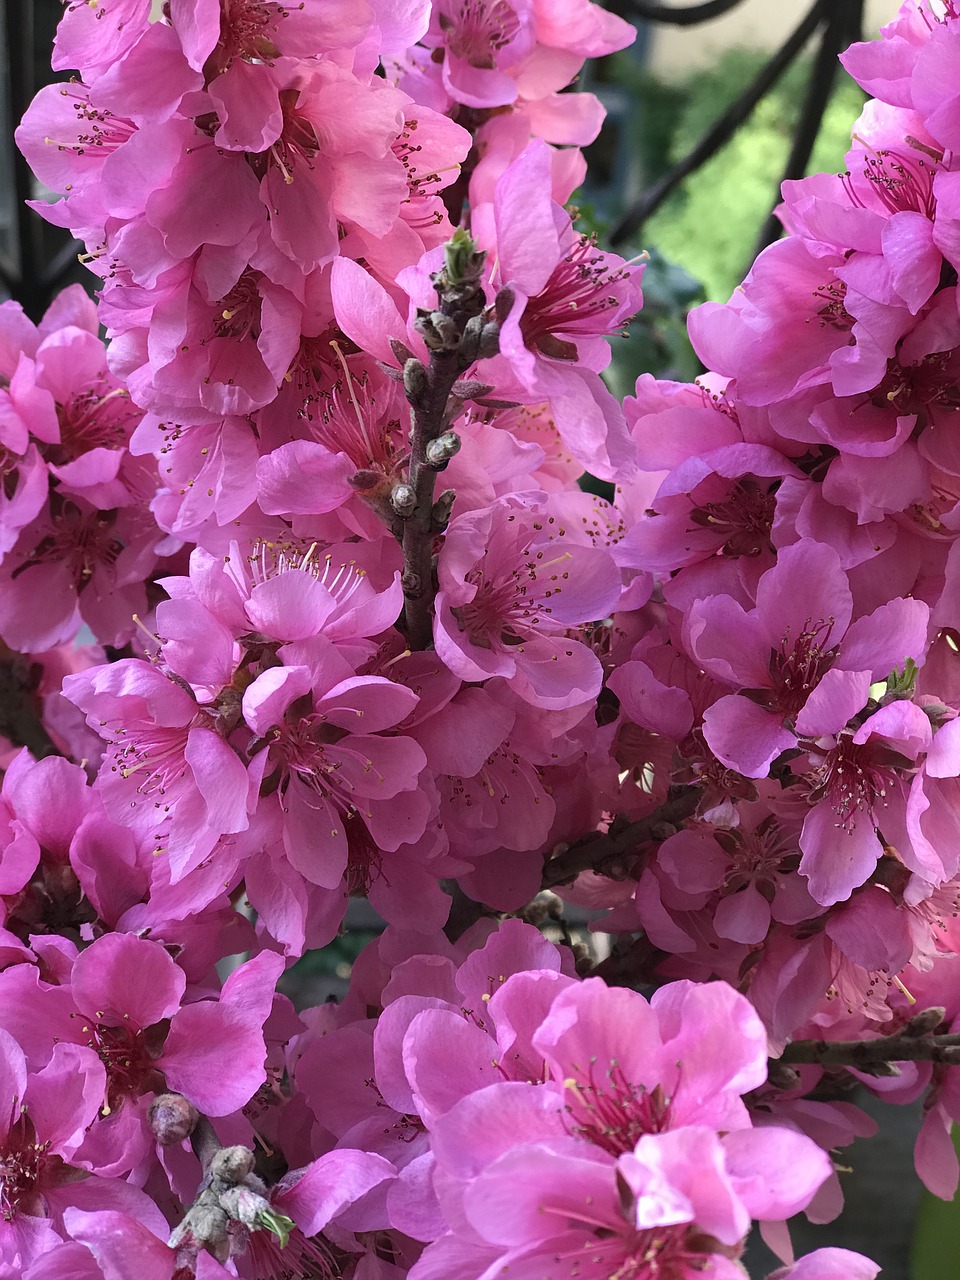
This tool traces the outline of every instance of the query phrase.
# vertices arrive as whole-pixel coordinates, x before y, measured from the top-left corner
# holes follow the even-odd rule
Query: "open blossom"
[[[783,1219],[805,1205],[830,1170],[826,1155],[808,1139],[787,1130],[752,1128],[740,1096],[766,1077],[766,1036],[744,999],[723,985],[670,984],[658,991],[650,1005],[636,993],[608,988],[598,980],[546,988],[548,1011],[524,1014],[524,986],[534,974],[511,977],[490,997],[489,1012],[511,1010],[505,1020],[529,1072],[541,1054],[544,1084],[509,1079],[487,1085],[474,1073],[474,1091],[454,1102],[460,1090],[444,1085],[418,1039],[436,1013],[420,1012],[404,1038],[404,1061],[421,1111],[427,1082],[433,1099],[427,1112],[444,1211],[453,1223],[465,1220],[471,1233],[441,1236],[410,1273],[418,1279],[436,1276],[456,1237],[479,1274],[492,1277],[504,1269],[539,1276],[550,1257],[551,1274],[606,1277],[618,1271],[652,1278],[670,1267],[677,1276],[692,1276],[708,1265],[731,1280],[752,1217]],[[730,1027],[738,1026],[738,1059],[716,1052],[714,1038],[731,1048]],[[436,1107],[446,1091],[447,1106]]]
[[[176,879],[200,863],[224,833],[243,831],[248,823],[248,780],[242,761],[222,737],[213,714],[202,709],[182,687],[149,663],[128,659],[71,676],[64,681],[64,693],[86,713],[89,725],[106,737],[110,767],[100,775],[99,789],[108,812],[120,823],[132,827],[141,841],[168,857]]]
[[[412,691],[380,677],[356,677],[331,647],[315,648],[315,666],[297,665],[269,668],[256,678],[243,695],[243,717],[257,737],[251,772],[279,793],[283,816],[283,842],[290,862],[312,883],[334,890],[349,865],[351,827],[368,831],[373,852],[393,850],[422,836],[431,808],[429,797],[417,790],[418,779],[427,761],[421,748],[408,736],[384,734],[405,718],[418,699]]]
[[[579,624],[600,620],[615,609],[621,590],[619,573],[606,552],[565,540],[566,529],[548,507],[531,507],[504,502],[452,521],[440,561],[435,636],[436,649],[447,666],[464,680],[475,681],[497,676],[511,678],[515,692],[534,705],[551,708],[577,706],[596,696],[603,675],[598,659],[585,645],[570,636]]]
[[[823,1099],[844,1069],[770,1064],[790,1039],[864,1040],[909,1025],[908,999],[960,1026],[958,585],[960,268],[960,7],[955,0],[908,0],[879,43],[851,50],[848,63],[881,100],[865,107],[843,173],[788,182],[779,212],[788,236],[761,256],[730,303],[696,310],[689,331],[712,371],[688,386],[644,375],[624,408],[603,381],[614,338],[641,306],[641,263],[605,251],[567,209],[604,112],[596,97],[571,90],[584,60],[629,44],[632,26],[585,0],[100,0],[66,4],[54,58],[77,78],[42,90],[17,134],[41,184],[63,195],[41,212],[82,239],[101,299],[68,289],[35,326],[14,303],[0,305],[0,655],[0,764],[0,1280],[310,1280],[334,1274],[368,1280],[744,1280],[744,1245],[755,1220],[786,1262],[774,1280],[874,1280],[868,1258],[831,1248],[792,1262],[786,1219],[837,1211],[841,1190],[828,1153],[870,1128],[854,1104]],[[287,963],[333,940],[360,895],[389,924],[355,961],[346,998],[295,1015],[275,986]],[[937,1061],[870,1083],[892,1103],[926,1097],[917,1169],[939,1193],[955,1188],[949,1127],[960,1114],[955,1068]],[[189,1206],[215,1187],[213,1139],[257,1167],[225,1193],[205,1243]],[[619,941],[598,970],[559,918],[562,898],[590,906]],[[200,1127],[158,1150],[150,1100],[169,1087]],[[419,427],[444,434],[426,465],[444,473],[427,523]],[[464,313],[455,317],[459,255],[471,236],[480,250]],[[612,503],[579,490],[582,469],[619,487]],[[83,624],[105,650],[67,650]],[[427,647],[411,652],[421,606]],[[425,555],[412,575],[411,533]]]
[[[612,356],[605,338],[616,331],[641,308],[640,280],[642,268],[599,250],[589,238],[576,234],[568,217],[548,196],[549,153],[543,144],[531,144],[497,181],[493,207],[499,281],[506,291],[502,296],[510,311],[501,318],[500,355],[490,369],[506,364],[524,399],[548,400],[561,438],[585,468],[604,478],[619,479],[629,476],[635,465],[634,450],[620,409],[598,376]]]
[[[804,539],[781,551],[777,563],[758,581],[756,610],[748,611],[728,596],[715,596],[694,604],[686,622],[690,653],[714,678],[745,691],[723,697],[709,708],[703,723],[708,744],[721,761],[749,777],[764,777],[776,755],[795,744],[796,736],[815,737],[838,730],[866,705],[870,683],[884,678],[910,658],[921,660],[926,647],[927,605],[915,600],[893,600],[868,616],[852,620],[852,598],[836,552],[830,547]]]

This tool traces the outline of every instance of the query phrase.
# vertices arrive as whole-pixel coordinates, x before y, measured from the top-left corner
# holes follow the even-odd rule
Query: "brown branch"
[[[37,693],[37,677],[33,664],[21,655],[9,652],[0,661],[0,733],[18,747],[26,746],[37,760],[60,752],[42,724],[40,700]]]
[[[591,870],[603,874],[605,863],[610,870],[625,854],[646,841],[667,838],[687,818],[695,811],[700,793],[695,787],[684,787],[678,794],[667,800],[652,813],[637,821],[619,827],[616,820],[607,833],[593,833],[569,846],[545,864],[541,888],[546,889],[572,882],[582,871]]]
[[[463,401],[451,395],[458,379],[478,357],[497,353],[497,325],[483,322],[485,299],[480,281],[485,257],[468,234],[459,230],[445,247],[445,266],[433,277],[439,304],[435,311],[420,314],[416,325],[431,355],[428,366],[412,356],[404,363],[403,384],[412,412],[411,450],[407,485],[398,486],[393,495],[394,507],[402,520],[404,627],[411,650],[427,649],[433,640],[433,603],[436,592],[434,542],[445,529],[452,510],[452,492],[434,501],[436,477],[459,447],[459,439],[447,430],[452,409],[459,410]]]
[[[932,1034],[935,1027],[944,1021],[945,1009],[938,1007],[925,1010],[911,1018],[899,1032],[866,1040],[831,1041],[815,1040],[800,1040],[787,1045],[777,1062],[784,1064],[815,1064],[825,1066],[847,1066],[873,1075],[897,1075],[896,1062],[923,1061],[948,1065],[960,1065],[960,1033]]]

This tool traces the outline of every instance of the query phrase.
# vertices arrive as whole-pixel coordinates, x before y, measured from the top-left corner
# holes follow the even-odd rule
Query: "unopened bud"
[[[459,436],[453,432],[445,432],[427,443],[425,451],[426,463],[434,469],[442,469],[457,453],[462,445]]]
[[[377,360],[376,365],[387,377],[396,382],[402,382],[403,375],[401,370],[385,362]]]
[[[236,1145],[220,1149],[212,1159],[210,1169],[212,1176],[227,1184],[234,1185],[241,1183],[253,1170],[255,1161],[254,1153],[247,1147]]]
[[[370,490],[376,487],[381,478],[377,472],[369,468],[361,468],[348,478],[348,482],[353,489],[363,492]]]
[[[416,505],[417,497],[413,487],[405,483],[399,483],[393,489],[390,496],[391,505],[398,515],[405,518],[411,515]]]
[[[479,348],[478,354],[480,358],[491,358],[499,353],[500,326],[496,323],[489,322],[484,325],[480,335]]]
[[[231,1253],[231,1243],[228,1231],[230,1218],[220,1206],[205,1202],[195,1204],[171,1234],[167,1244],[174,1249],[193,1246],[210,1253],[220,1262],[226,1262]]]
[[[432,351],[453,351],[460,345],[460,332],[455,321],[437,310],[429,313],[421,313],[414,322],[414,326],[421,335],[428,349]]]
[[[934,1031],[946,1018],[946,1008],[937,1006],[925,1009],[909,1019],[903,1028],[902,1034],[913,1037],[920,1037]]]
[[[444,273],[447,283],[455,287],[468,282],[473,282],[479,279],[486,255],[478,249],[477,243],[469,233],[462,228],[457,228],[450,239],[444,246]]]
[[[414,403],[423,399],[428,389],[428,380],[426,367],[417,359],[412,357],[405,362],[403,369],[403,382],[405,394],[408,400]]]
[[[265,1197],[244,1186],[232,1186],[219,1195],[219,1203],[229,1217],[238,1221],[252,1230],[258,1227],[257,1219],[261,1213],[270,1209],[269,1203]]]
[[[413,353],[407,345],[401,341],[395,338],[389,338],[389,344],[392,351],[399,364],[402,366],[413,357]]]
[[[190,1136],[199,1119],[199,1114],[195,1107],[182,1095],[175,1093],[167,1093],[156,1096],[148,1111],[148,1123],[159,1145],[164,1146],[172,1146],[183,1142]]]
[[[508,287],[502,287],[497,294],[494,303],[494,310],[497,321],[501,324],[505,322],[514,304],[515,298],[514,290]]]
[[[474,399],[485,396],[494,389],[492,385],[476,379],[460,379],[452,386],[451,393],[460,400]]]
[[[434,503],[432,511],[432,527],[437,532],[445,531],[451,517],[456,494],[454,490],[450,489],[442,492]]]

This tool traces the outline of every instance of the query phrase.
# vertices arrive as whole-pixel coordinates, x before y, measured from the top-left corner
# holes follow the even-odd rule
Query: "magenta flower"
[[[104,1069],[95,1052],[71,1043],[56,1044],[43,1067],[30,1069],[21,1047],[6,1030],[0,1030],[0,1075],[3,1079],[0,1138],[0,1268],[7,1276],[23,1275],[27,1268],[60,1243],[63,1213],[72,1205],[100,1209],[123,1208],[162,1217],[145,1194],[122,1181],[95,1176],[84,1180],[70,1164],[103,1099]]]
[[[490,370],[505,362],[526,399],[549,401],[558,430],[571,451],[588,470],[607,479],[623,479],[635,468],[635,451],[620,409],[598,377],[612,355],[605,337],[618,331],[641,307],[640,277],[643,269],[599,250],[587,237],[575,235],[568,218],[549,197],[549,153],[546,145],[533,143],[505,171],[495,186],[494,211],[499,281],[513,293],[512,307],[500,326],[500,357]]]
[[[836,552],[831,547],[804,539],[780,551],[777,564],[758,581],[756,609],[748,612],[732,598],[717,595],[694,603],[685,622],[688,651],[713,678],[745,691],[719,698],[704,715],[704,731],[708,744],[721,762],[749,777],[765,777],[773,759],[796,742],[795,733],[810,738],[837,731],[866,705],[870,683],[884,678],[910,658],[923,660],[929,609],[920,601],[899,598],[852,622],[852,596]]]
[[[284,847],[291,862],[310,882],[334,890],[348,866],[350,826],[366,829],[374,850],[391,851],[422,836],[431,808],[428,797],[417,792],[418,779],[427,761],[422,750],[411,738],[382,734],[399,723],[417,703],[415,693],[380,677],[352,677],[341,671],[342,659],[322,661],[315,672],[304,666],[270,668],[257,677],[243,696],[243,717],[257,736],[252,772],[278,790],[282,801]]]
[[[569,635],[581,623],[602,619],[614,610],[620,595],[620,575],[607,552],[563,540],[566,530],[548,510],[503,502],[453,520],[439,562],[440,589],[436,602],[435,645],[445,664],[465,681],[480,681],[499,675],[510,679],[515,692],[533,705],[555,709],[580,705],[596,696],[602,679],[601,664],[589,648]]]
[[[248,822],[248,779],[242,762],[217,730],[217,722],[179,685],[149,663],[128,659],[68,677],[64,682],[64,694],[85,712],[91,728],[107,735],[107,751],[112,767],[100,775],[99,789],[108,813],[119,823],[132,827],[141,841],[151,842],[155,852],[167,854],[174,879],[179,879],[209,855],[221,834],[245,830]]]

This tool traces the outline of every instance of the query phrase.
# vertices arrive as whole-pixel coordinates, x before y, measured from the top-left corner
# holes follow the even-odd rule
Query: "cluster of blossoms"
[[[916,1165],[940,1195],[957,1187],[949,1124],[960,1117],[960,1079],[935,1034],[960,1029],[960,625],[960,456],[952,439],[960,406],[959,214],[949,69],[960,52],[960,12],[910,1],[879,42],[850,49],[845,65],[870,93],[844,173],[787,184],[781,214],[789,235],[763,254],[731,303],[699,308],[689,331],[709,374],[688,387],[643,376],[623,407],[602,382],[613,336],[640,307],[642,265],[600,250],[566,207],[603,114],[591,94],[567,92],[585,60],[626,46],[633,29],[585,0],[167,0],[102,0],[65,7],[53,65],[75,77],[40,91],[16,135],[39,180],[62,198],[38,209],[84,241],[100,304],[68,289],[35,328],[14,303],[0,305],[0,672],[8,695],[0,815],[0,1277],[297,1280],[738,1279],[752,1221],[787,1264],[776,1280],[874,1280],[876,1265],[840,1249],[792,1261],[788,1217],[834,1218],[843,1199],[829,1153],[872,1127],[845,1095],[853,1074],[894,1103],[926,1098]],[[337,937],[351,896],[365,896],[388,925],[357,961],[345,1001],[297,1013],[276,986],[288,964]],[[534,927],[544,888],[596,911],[616,947],[594,974]],[[893,1077],[861,1050],[898,1037],[923,1049]],[[616,486],[610,502],[580,490],[584,470]]]

